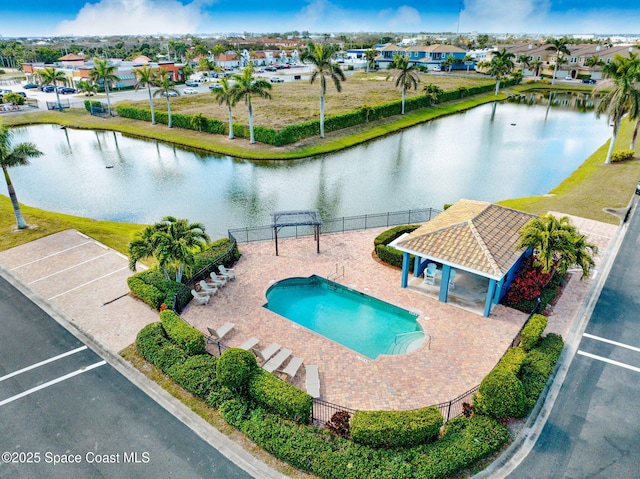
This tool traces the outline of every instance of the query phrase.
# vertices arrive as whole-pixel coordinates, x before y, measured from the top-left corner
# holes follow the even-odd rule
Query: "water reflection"
[[[46,155],[32,160],[30,166],[12,169],[12,178],[21,200],[26,204],[50,210],[101,219],[150,223],[170,215],[204,223],[212,237],[225,236],[227,228],[268,224],[275,210],[319,209],[324,218],[437,206],[467,198],[495,201],[506,198],[548,193],[609,137],[606,121],[595,119],[593,113],[582,114],[565,108],[552,109],[545,122],[546,104],[524,105],[504,103],[483,106],[421,125],[339,153],[292,161],[250,161],[181,148],[170,144],[136,138],[116,133],[61,129],[50,124],[15,129],[15,142],[32,141]]]

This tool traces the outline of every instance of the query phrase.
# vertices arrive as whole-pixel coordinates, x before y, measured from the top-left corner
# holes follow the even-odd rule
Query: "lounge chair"
[[[214,272],[213,271],[210,273],[210,277],[213,284],[219,288],[225,285],[228,279],[222,276],[219,276]]]
[[[219,342],[235,327],[235,323],[225,323],[217,329],[211,327],[207,327],[208,332],[210,333],[210,337],[206,338],[211,342]]]
[[[244,342],[238,346],[238,348],[246,350],[250,350],[256,346],[259,342],[259,340],[258,339],[254,337],[250,337]]]
[[[218,268],[221,275],[229,280],[235,280],[236,276],[235,275],[235,270],[231,268],[225,268],[224,265],[219,265]]]
[[[318,366],[316,365],[308,365],[305,367],[306,373],[306,389],[308,394],[315,398],[320,398],[320,384]]]
[[[267,362],[281,347],[278,343],[272,343],[261,351],[256,349],[255,347],[249,348],[254,354],[259,361],[263,363]]]
[[[455,289],[455,281],[456,271],[455,269],[451,269],[450,271],[449,282],[449,289]]]
[[[291,356],[292,352],[291,350],[285,348],[281,350],[274,356],[261,366],[266,372],[273,372],[277,369],[280,368],[283,363]]]
[[[287,381],[291,381],[295,376],[303,363],[303,359],[298,357],[293,357],[289,362],[286,367],[277,369],[277,372],[283,375]]]
[[[202,279],[199,283],[202,292],[203,292],[212,296],[217,292],[218,288],[214,286],[212,286],[208,284],[203,280]]]
[[[199,304],[203,305],[208,303],[210,299],[210,295],[208,294],[199,292],[192,288],[191,293],[194,298],[198,303]]]
[[[429,284],[435,284],[435,277],[437,270],[437,264],[435,263],[428,263],[426,270],[424,272],[424,283]]]

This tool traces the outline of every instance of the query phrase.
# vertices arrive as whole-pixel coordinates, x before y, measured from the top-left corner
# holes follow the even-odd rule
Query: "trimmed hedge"
[[[561,336],[550,332],[546,337],[542,339],[537,347],[529,351],[522,365],[519,376],[523,385],[526,397],[526,402],[525,406],[527,411],[531,410],[537,401],[540,395],[543,391],[549,378],[562,351],[564,344]]]
[[[136,338],[136,348],[141,355],[149,362],[153,364],[156,351],[161,348],[170,343],[166,336],[163,328],[161,322],[155,322],[149,324],[140,330]]]
[[[282,416],[291,420],[305,424],[311,423],[312,417],[313,400],[309,394],[278,378],[274,375],[261,370],[259,370],[251,379],[248,390],[248,394],[253,398],[276,412]]]
[[[160,312],[160,317],[162,325],[168,337],[185,351],[189,355],[196,355],[207,354],[204,334],[184,321],[181,317],[172,310],[167,310]]]
[[[548,321],[546,317],[540,314],[533,314],[521,332],[521,343],[520,345],[524,351],[530,351],[538,342],[547,325]]]
[[[373,447],[384,447],[388,448],[414,446],[420,444],[431,442],[437,439],[443,423],[443,418],[437,407],[432,406],[409,411],[355,411],[350,423],[350,431],[351,437],[355,442]]]
[[[217,358],[208,354],[202,354],[187,358],[183,363],[174,365],[167,370],[167,374],[184,389],[203,399],[207,398],[211,392],[216,388],[216,364]]]
[[[401,269],[403,260],[403,252],[387,246],[390,243],[405,233],[409,233],[417,229],[421,225],[400,225],[383,232],[374,239],[374,245],[375,253],[381,261]],[[411,254],[409,268],[413,270],[415,257]]]
[[[401,114],[402,100],[397,100],[365,109],[361,108],[353,111],[325,118],[325,132],[330,132]],[[271,128],[259,126],[254,126],[254,134],[256,141],[276,146],[284,146],[298,141],[302,139],[318,135],[320,130],[319,120],[311,120],[300,124],[289,125],[278,131]],[[496,85],[490,84],[481,86],[465,87],[444,91],[439,97],[439,102],[454,100],[467,96],[493,91]],[[116,110],[119,116],[144,121],[151,121],[150,109],[118,104]],[[432,98],[426,94],[405,99],[405,112],[432,107]],[[228,134],[228,124],[215,119],[206,118],[201,131],[216,134]],[[172,126],[193,130],[197,130],[191,120],[193,116],[176,113],[172,115]],[[241,138],[249,138],[250,134],[248,126],[237,124],[233,124],[234,136]],[[158,123],[168,124],[168,113],[161,111],[155,111],[155,118]],[[505,78],[501,84],[505,86],[515,83]]]
[[[261,408],[249,412],[249,416],[239,428],[252,440],[276,457],[296,467],[326,479],[348,479],[365,478],[388,479],[443,479],[471,466],[486,456],[499,450],[509,438],[509,431],[496,421],[486,417],[458,418],[450,422],[442,438],[434,443],[424,444],[410,448],[388,449],[376,449],[341,438],[311,426],[304,426],[281,418]]]
[[[484,378],[480,385],[477,393],[474,397],[473,402],[476,413],[489,416],[497,419],[508,418],[519,418],[524,416],[525,412],[525,391],[522,383],[514,373],[506,369],[501,369],[495,368]]]
[[[165,298],[165,296],[159,289],[152,285],[146,283],[136,275],[127,278],[127,283],[130,290],[133,295],[146,303],[156,310],[158,310]]]
[[[633,150],[618,150],[620,151],[616,151],[612,154],[611,161],[612,162],[620,162],[630,160],[634,158],[634,154],[635,154]]]
[[[517,375],[527,355],[524,349],[520,347],[511,347],[500,360],[495,367],[495,369],[504,369],[509,371]]]
[[[258,365],[254,355],[249,351],[238,348],[230,348],[225,351],[218,360],[216,366],[216,372],[219,383],[234,392],[245,393],[253,376],[258,369]]]

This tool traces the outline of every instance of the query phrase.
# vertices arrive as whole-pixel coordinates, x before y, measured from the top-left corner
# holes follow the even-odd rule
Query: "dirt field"
[[[271,100],[252,98],[254,117],[254,124],[279,129],[289,125],[319,118],[319,81],[311,85],[308,80],[297,81],[272,84]],[[346,81],[342,82],[342,93],[337,93],[333,83],[328,83],[325,99],[325,115],[330,116],[355,110],[365,105],[375,105],[401,99],[401,93],[392,80],[386,81],[386,72],[349,74]],[[226,105],[219,106],[212,94],[207,91],[196,95],[186,95],[171,99],[171,109],[173,113],[195,114],[200,113],[207,117],[227,122],[228,112]],[[445,90],[453,89],[462,86],[468,87],[493,83],[493,79],[486,77],[470,78],[436,75],[420,74],[420,82],[417,90],[407,91],[407,98],[422,94],[422,88],[431,82]],[[233,121],[248,125],[248,114],[246,105],[242,102],[233,107]],[[166,99],[155,99],[154,104],[157,109],[166,111]],[[132,102],[132,104],[147,107],[148,101]]]

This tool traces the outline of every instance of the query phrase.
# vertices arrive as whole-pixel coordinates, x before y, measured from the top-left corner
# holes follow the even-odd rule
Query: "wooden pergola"
[[[318,210],[298,210],[294,211],[282,211],[271,214],[272,220],[272,227],[274,231],[276,254],[277,257],[278,253],[278,233],[283,227],[298,226],[312,226],[317,246],[317,253],[320,254],[320,245],[319,241],[320,235],[320,227],[322,223]]]

